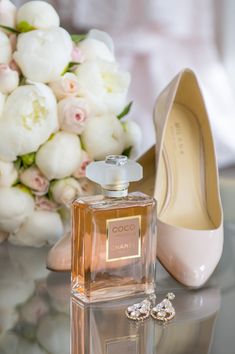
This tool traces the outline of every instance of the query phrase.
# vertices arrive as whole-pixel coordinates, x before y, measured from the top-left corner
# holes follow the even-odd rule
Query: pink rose
[[[12,70],[17,71],[20,76],[21,72],[21,71],[19,67],[15,61],[16,60],[12,59],[9,64],[9,65]]]
[[[78,63],[83,63],[85,59],[85,58],[80,48],[76,46],[74,46],[72,52],[72,61]]]
[[[53,91],[58,100],[60,100],[64,98],[72,96],[76,96],[78,93],[78,80],[76,75],[72,73],[66,73],[58,80],[50,83],[49,85]]]
[[[71,133],[80,134],[84,131],[86,122],[89,114],[88,107],[86,102],[84,98],[72,97],[61,100],[58,104],[58,113],[60,128],[63,130]]]
[[[35,204],[36,210],[57,211],[55,210],[58,210],[58,204],[55,203],[55,202],[44,196],[36,196],[35,200]]]
[[[4,94],[8,94],[12,92],[14,89],[18,87],[19,83],[19,75],[17,71],[11,69],[9,65],[5,64],[0,64],[0,92]]]
[[[81,162],[82,161],[79,167],[73,174],[74,177],[77,178],[85,177],[86,168],[89,163],[93,161],[89,156],[86,151],[82,150],[82,158]]]
[[[49,182],[47,179],[36,166],[31,166],[20,173],[20,180],[21,182],[32,190],[34,194],[39,195],[43,195],[47,193],[49,188]]]

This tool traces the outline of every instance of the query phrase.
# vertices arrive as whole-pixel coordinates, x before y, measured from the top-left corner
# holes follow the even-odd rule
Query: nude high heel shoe
[[[156,163],[157,170],[154,195],[157,200],[158,208],[158,259],[175,278],[186,286],[199,287],[205,283],[213,272],[221,257],[223,245],[223,219],[218,182],[218,172],[211,128],[202,95],[195,75],[191,70],[185,69],[174,78],[157,99],[154,114],[154,120],[157,140],[156,149],[157,156]]]
[[[63,272],[67,272],[71,271],[71,233],[67,232],[64,237],[61,238],[50,250],[47,257],[47,268],[52,271]]]

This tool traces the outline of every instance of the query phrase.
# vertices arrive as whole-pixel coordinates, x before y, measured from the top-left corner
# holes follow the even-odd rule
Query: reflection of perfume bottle
[[[153,198],[138,192],[128,194],[128,186],[130,181],[136,181],[142,178],[142,167],[134,161],[129,160],[124,156],[111,155],[107,157],[105,161],[93,162],[87,167],[86,174],[88,178],[100,184],[103,190],[103,195],[83,197],[76,200],[73,204],[73,218],[72,271],[72,287],[73,293],[84,301],[98,301],[140,293],[152,293],[155,289],[156,236],[155,209],[155,202]]]
[[[86,304],[71,296],[71,354],[121,354],[150,354],[155,353],[154,348],[155,344],[154,321],[144,321],[141,326],[133,325],[133,322],[128,320],[125,315],[125,309],[131,303],[129,298],[110,301]],[[144,297],[132,297],[132,301],[137,302],[142,301]]]

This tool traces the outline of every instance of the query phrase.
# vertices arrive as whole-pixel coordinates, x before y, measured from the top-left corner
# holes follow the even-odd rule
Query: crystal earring
[[[175,294],[173,293],[168,293],[163,301],[152,308],[151,312],[151,316],[155,319],[163,322],[166,323],[171,320],[175,317],[175,310],[170,300],[172,300],[175,298]]]
[[[125,312],[126,316],[130,319],[136,321],[142,321],[150,316],[150,312],[152,304],[152,302],[156,297],[155,295],[151,295],[150,297],[146,299],[139,303],[134,304],[130,306],[128,306]]]

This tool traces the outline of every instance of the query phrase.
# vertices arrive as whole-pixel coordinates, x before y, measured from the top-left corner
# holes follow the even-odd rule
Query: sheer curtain
[[[221,30],[225,22],[226,9],[231,0],[176,0],[72,0],[68,1],[60,0],[50,1],[57,9],[62,19],[62,25],[71,30],[86,30],[93,27],[99,28],[107,31],[113,36],[117,55],[124,68],[130,70],[132,77],[132,81],[129,98],[134,100],[134,105],[130,117],[135,120],[141,125],[143,133],[143,141],[141,152],[146,150],[154,143],[155,138],[152,120],[152,111],[155,98],[178,71],[185,67],[190,67],[197,73],[203,89],[215,137],[218,159],[221,166],[235,162],[235,95],[232,88],[232,83],[219,54],[217,43],[219,30],[220,44],[225,42],[227,38],[221,38]],[[222,27],[218,27],[218,8],[220,21]],[[14,0],[17,5],[22,1]]]

